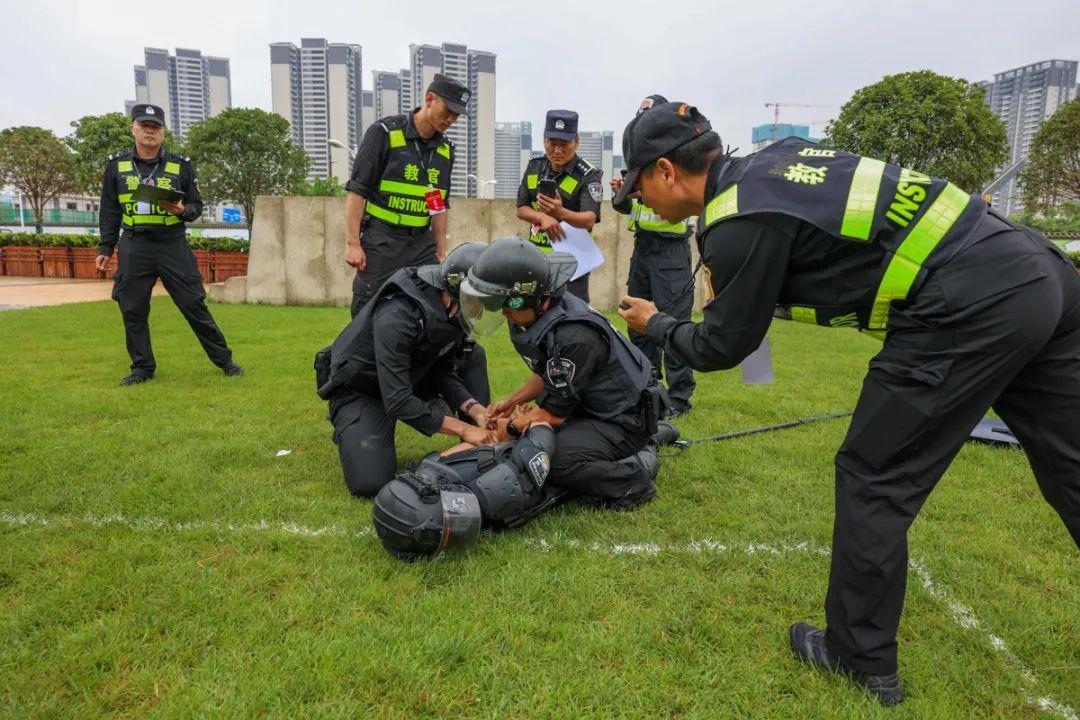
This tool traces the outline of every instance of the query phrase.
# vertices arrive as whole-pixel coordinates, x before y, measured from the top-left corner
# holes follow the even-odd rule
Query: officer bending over
[[[494,433],[486,429],[485,405],[489,400],[484,350],[474,345],[466,362],[461,359],[467,337],[459,319],[459,284],[485,245],[481,243],[468,243],[452,250],[443,264],[403,269],[392,276],[330,346],[315,357],[319,395],[330,402],[330,417],[347,487],[355,495],[373,497],[394,475],[396,470],[395,425],[400,420],[428,436],[440,431],[476,445],[495,441]],[[474,424],[468,423],[428,402],[441,395],[450,408],[466,415]]]
[[[537,407],[510,420],[507,432],[518,438],[532,423],[547,423],[556,430],[556,445],[548,481],[600,505],[625,511],[653,498],[658,462],[654,447],[648,447],[662,412],[659,388],[652,382],[650,362],[600,314],[567,290],[567,282],[576,268],[576,261],[566,253],[544,253],[524,239],[507,238],[496,240],[481,253],[461,288],[462,316],[477,339],[495,330],[506,316],[513,345],[533,373],[518,391],[489,407],[488,420],[510,417],[518,406],[536,400]]]
[[[991,213],[983,200],[938,177],[792,138],[740,159],[725,155],[706,118],[687,104],[671,103],[654,107],[631,121],[624,134],[624,152],[630,171],[616,201],[634,192],[668,222],[702,214],[698,243],[708,272],[710,299],[701,324],[675,319],[645,300],[627,297],[621,314],[631,326],[698,370],[732,369],[761,343],[778,305],[791,319],[825,326],[858,328],[884,340],[884,347],[872,361],[846,438],[836,457],[835,519],[829,587],[825,602],[826,630],[798,622],[788,633],[792,649],[802,659],[824,670],[848,674],[887,706],[904,699],[897,673],[897,629],[903,605],[908,562],[907,531],[929,494],[980,419],[992,406],[1022,442],[1041,490],[1080,546],[1080,278],[1065,256],[1040,234]]]

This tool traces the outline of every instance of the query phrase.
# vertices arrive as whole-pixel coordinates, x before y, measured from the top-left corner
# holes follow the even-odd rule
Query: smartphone
[[[555,197],[557,192],[555,180],[548,178],[543,178],[538,180],[537,189],[538,194],[550,197]]]

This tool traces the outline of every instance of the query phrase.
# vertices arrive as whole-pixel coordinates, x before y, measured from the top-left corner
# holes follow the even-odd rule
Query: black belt
[[[680,245],[688,240],[690,236],[662,235],[654,232],[640,231],[635,236],[635,249],[649,250],[650,249],[665,249],[676,245]]]
[[[422,228],[415,228],[392,224],[369,215],[364,218],[364,228],[373,226],[391,235],[413,237],[429,232],[431,228],[430,224]]]

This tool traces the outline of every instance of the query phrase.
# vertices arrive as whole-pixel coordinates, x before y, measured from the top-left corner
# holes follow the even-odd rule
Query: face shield
[[[482,513],[477,496],[461,487],[461,490],[443,489],[440,493],[440,501],[442,513],[442,534],[438,547],[439,551],[465,550],[474,545],[478,538],[482,523]]]
[[[461,282],[459,293],[459,320],[470,335],[478,339],[490,334],[502,326],[504,319],[502,313],[503,306],[509,295],[509,290],[489,285],[470,277]]]

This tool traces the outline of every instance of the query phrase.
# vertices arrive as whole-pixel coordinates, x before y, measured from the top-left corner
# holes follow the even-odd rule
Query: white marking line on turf
[[[289,521],[270,521],[263,519],[255,523],[240,524],[223,521],[202,521],[174,522],[159,518],[146,517],[132,518],[119,514],[74,516],[58,518],[49,518],[30,513],[15,513],[0,510],[0,524],[15,527],[37,527],[86,525],[96,528],[119,526],[134,529],[176,533],[210,531],[230,533],[277,532],[304,537],[363,537],[371,533],[371,529],[367,527],[354,531],[335,525],[320,527],[311,527]]]
[[[539,551],[548,552],[562,548],[616,556],[630,555],[653,556],[663,553],[714,554],[730,553],[779,555],[805,553],[826,556],[831,554],[830,548],[806,542],[790,544],[742,543],[725,543],[711,539],[693,540],[681,544],[663,545],[652,543],[628,544],[584,543],[578,540],[555,537],[549,540],[544,538],[528,539],[525,544]],[[1010,667],[1017,671],[1021,679],[1021,690],[1028,704],[1063,720],[1080,720],[1076,712],[1071,707],[1048,696],[1036,694],[1032,689],[1040,683],[1037,677],[1008,647],[1001,637],[985,629],[972,610],[955,599],[950,592],[934,580],[922,561],[910,560],[910,569],[929,594],[947,608],[956,624],[963,629],[980,633],[994,651],[999,652]]]

